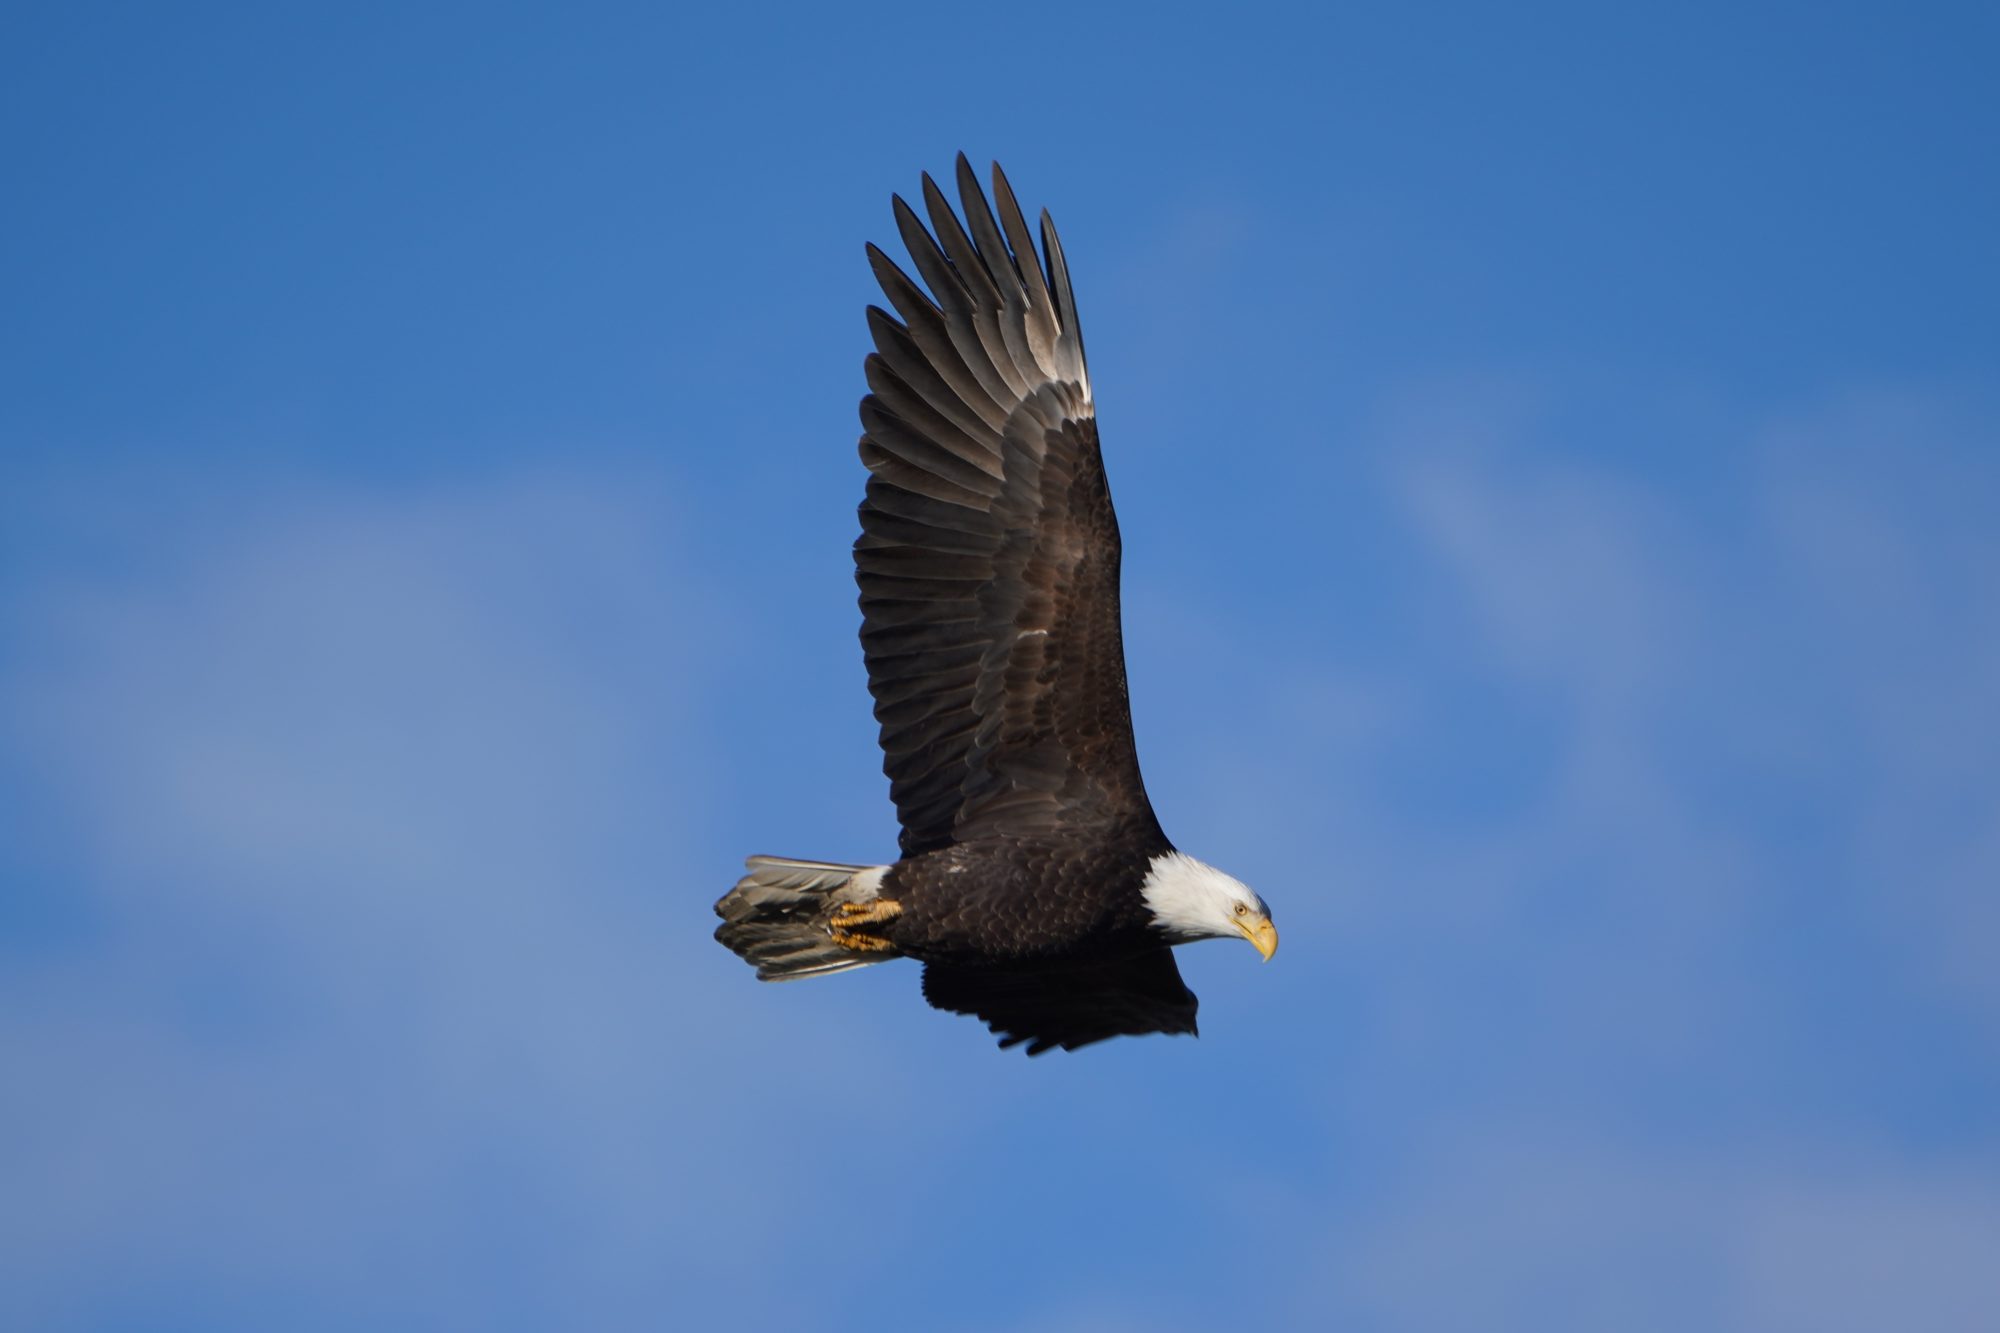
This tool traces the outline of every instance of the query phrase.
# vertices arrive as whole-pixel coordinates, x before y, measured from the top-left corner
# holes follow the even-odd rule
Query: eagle
[[[991,173],[996,215],[963,153],[955,165],[962,220],[927,172],[920,192],[930,228],[900,195],[892,198],[896,224],[922,286],[872,243],[866,254],[892,311],[871,305],[859,452],[869,474],[854,549],[863,655],[901,839],[895,863],[868,866],[753,855],[743,878],[716,904],[718,940],[772,981],[819,976],[906,957],[923,964],[922,994],[933,1007],[982,1019],[1005,1047],[1071,1050],[1121,1035],[1196,1033],[1197,999],[1182,981],[1171,947],[1209,938],[1244,939],[1269,961],[1278,939],[1267,904],[1241,881],[1178,850],[1161,829],[1142,783],[1128,701],[1120,613],[1121,542],[1096,431],[1092,390],[1068,267],[1049,213],[1040,214],[1040,252],[999,164]]]

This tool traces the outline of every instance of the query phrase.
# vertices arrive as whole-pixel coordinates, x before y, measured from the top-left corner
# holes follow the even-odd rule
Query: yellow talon
[[[860,926],[881,924],[898,916],[902,910],[900,902],[893,900],[877,900],[869,903],[844,903],[836,906],[830,915],[831,925],[838,930]]]
[[[828,933],[840,947],[860,952],[889,951],[895,946],[873,933],[873,929],[891,921],[902,912],[901,904],[894,900],[876,900],[868,903],[845,903],[837,905],[828,915]]]

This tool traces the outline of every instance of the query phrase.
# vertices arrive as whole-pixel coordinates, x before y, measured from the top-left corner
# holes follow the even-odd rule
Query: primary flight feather
[[[1159,827],[1141,780],[1127,697],[1119,602],[1120,540],[1097,438],[1089,377],[1067,264],[1048,213],[1040,215],[1040,252],[1004,173],[993,167],[994,211],[963,154],[956,171],[962,221],[927,174],[921,192],[929,229],[902,197],[893,199],[897,226],[922,286],[872,244],[867,255],[893,312],[871,306],[860,456],[870,472],[855,553],[864,658],[900,833],[900,860],[877,867],[752,856],[746,876],[717,904],[719,940],[776,981],[908,957],[924,962],[924,997],[936,1007],[979,1017],[1010,1046],[1072,1049],[1118,1035],[1195,1032],[1196,999],[1182,982],[1170,946],[1207,938],[1245,938],[1268,960],[1278,943],[1266,904],[1243,883],[1176,850]]]

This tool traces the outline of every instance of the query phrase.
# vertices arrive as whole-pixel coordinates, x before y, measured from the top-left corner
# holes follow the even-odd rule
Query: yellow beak
[[[1237,924],[1247,940],[1258,950],[1264,961],[1268,962],[1276,952],[1278,945],[1278,933],[1267,916],[1257,916],[1244,919]]]

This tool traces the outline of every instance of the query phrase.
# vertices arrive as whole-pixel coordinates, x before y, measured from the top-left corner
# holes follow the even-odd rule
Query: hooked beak
[[[1238,922],[1238,928],[1249,942],[1258,950],[1264,961],[1268,962],[1275,953],[1278,946],[1278,934],[1268,916],[1257,916]]]

